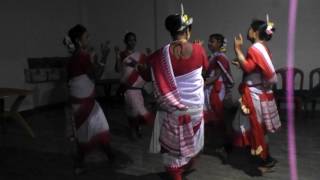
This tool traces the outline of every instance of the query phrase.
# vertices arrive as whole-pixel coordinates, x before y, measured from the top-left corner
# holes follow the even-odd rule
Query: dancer
[[[235,145],[240,147],[249,146],[251,149],[251,154],[258,157],[262,160],[258,168],[263,173],[273,170],[271,168],[276,164],[276,160],[271,157],[268,144],[266,139],[267,132],[275,132],[281,125],[277,109],[272,90],[272,86],[277,80],[276,74],[271,59],[271,53],[267,46],[267,42],[271,39],[275,29],[273,23],[269,21],[268,16],[267,17],[267,21],[257,20],[252,21],[248,31],[247,38],[253,44],[248,50],[246,57],[244,55],[241,49],[243,44],[243,39],[240,33],[236,38],[235,36],[234,46],[237,59],[233,62],[243,70],[243,79],[239,89],[241,94],[240,103],[240,107],[233,124],[235,131]]]
[[[182,4],[181,14],[170,15],[166,18],[165,23],[166,28],[171,34],[173,41],[169,44],[158,50],[150,56],[149,61],[153,79],[156,99],[159,106],[155,124],[160,130],[154,129],[153,140],[159,140],[160,142],[164,165],[171,178],[175,180],[181,180],[183,173],[191,167],[194,160],[203,147],[204,141],[204,128],[203,115],[204,93],[203,89],[204,83],[202,76],[202,69],[208,66],[207,57],[203,48],[199,43],[190,43],[191,27],[193,19],[184,13]],[[160,133],[158,139],[157,132]]]
[[[229,60],[225,54],[226,48],[226,40],[223,35],[219,34],[211,34],[209,40],[208,47],[212,54],[209,58],[209,67],[206,73],[205,88],[206,108],[208,112],[209,117],[204,119],[207,121],[213,121],[215,120],[219,122],[223,120],[223,110],[224,108],[223,103],[225,98],[231,98],[231,88],[233,87],[234,81],[231,74],[231,70],[229,64]],[[212,112],[212,114],[209,113]]]
[[[136,51],[135,49],[136,47],[137,42],[137,38],[136,34],[132,32],[129,32],[125,34],[124,38],[124,42],[126,47],[125,50],[121,51],[120,51],[119,47],[115,46],[114,49],[116,57],[116,62],[114,68],[115,72],[121,73],[122,67],[122,63],[124,59]],[[152,51],[150,48],[146,48],[146,55],[150,55]]]
[[[124,96],[126,107],[126,112],[129,124],[130,132],[130,137],[135,139],[135,134],[138,138],[142,136],[140,126],[140,124],[152,124],[154,120],[154,113],[153,113],[146,109],[142,92],[143,87],[146,83],[140,75],[142,70],[139,66],[144,66],[146,58],[146,54],[135,52],[124,59],[122,63],[122,68],[121,83],[124,88]]]
[[[223,152],[225,158],[226,154],[225,151],[227,147],[230,147],[230,141],[227,135],[226,123],[224,117],[224,110],[225,108],[224,103],[227,98],[229,98],[228,101],[232,101],[231,88],[233,87],[234,81],[232,77],[228,59],[225,54],[227,46],[227,42],[225,37],[220,34],[213,34],[209,36],[208,48],[212,54],[209,58],[209,67],[206,73],[205,88],[205,104],[204,117],[206,124],[206,133],[210,134],[210,131],[219,131],[219,134],[222,134],[224,148],[216,149],[221,153]]]
[[[69,30],[68,35],[63,42],[68,48],[72,55],[67,68],[69,80],[69,84],[70,100],[72,107],[74,127],[75,129],[75,134],[77,145],[77,154],[75,166],[75,173],[78,174],[84,171],[84,164],[83,164],[85,155],[94,148],[97,147],[101,148],[105,153],[111,162],[115,159],[110,146],[110,137],[109,126],[103,111],[100,106],[95,100],[95,87],[93,80],[100,76],[102,74],[106,60],[110,50],[107,44],[101,46],[102,54],[101,60],[99,60],[94,52],[89,52],[88,48],[89,46],[89,37],[87,29],[83,26],[78,24]]]
[[[121,74],[122,63],[125,58],[131,54],[135,52],[135,50],[137,39],[136,34],[132,32],[129,32],[125,34],[124,38],[124,42],[126,46],[125,50],[124,50],[120,52],[119,46],[114,48],[116,56],[116,61],[115,66],[114,68],[115,72],[120,72]]]

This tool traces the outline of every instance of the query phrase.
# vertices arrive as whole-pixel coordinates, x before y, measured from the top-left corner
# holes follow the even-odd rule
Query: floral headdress
[[[74,52],[76,48],[70,37],[69,37],[67,34],[64,38],[63,42],[64,44],[68,49],[70,53],[73,53]]]
[[[181,20],[181,26],[178,30],[178,31],[182,31],[183,30],[189,26],[193,23],[193,18],[189,16],[186,14],[185,15],[183,4],[181,1],[181,14],[180,12]]]
[[[274,30],[274,23],[269,20],[269,16],[270,15],[266,14],[266,21],[267,25],[266,32],[268,35],[272,35]]]
[[[227,51],[227,39],[224,37],[222,44],[221,48],[220,46],[220,51],[225,52]]]

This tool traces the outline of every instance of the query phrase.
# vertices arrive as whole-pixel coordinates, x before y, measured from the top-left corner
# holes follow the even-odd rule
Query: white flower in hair
[[[227,40],[225,37],[222,43],[222,47],[221,45],[220,51],[224,51],[223,52],[227,51]]]
[[[267,24],[266,33],[269,35],[273,34],[273,30],[274,24],[273,22],[269,21],[269,16],[270,15],[266,14],[266,18]]]
[[[193,18],[188,16],[189,15],[185,14],[184,9],[182,2],[181,3],[181,14],[180,12],[181,18],[181,24],[182,22],[180,29],[177,31],[182,31],[184,29],[188,26],[192,24],[193,22]]]
[[[72,52],[75,50],[75,46],[71,39],[67,34],[64,39],[64,42],[67,47],[71,53]]]

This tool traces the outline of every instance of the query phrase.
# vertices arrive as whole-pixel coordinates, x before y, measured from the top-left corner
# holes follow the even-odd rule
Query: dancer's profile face
[[[256,40],[256,32],[250,27],[247,34],[247,39],[252,43],[254,43]]]
[[[221,44],[218,40],[214,38],[210,38],[208,42],[208,49],[213,52],[215,52],[219,50],[221,46]]]
[[[136,37],[132,35],[130,36],[129,36],[126,42],[127,48],[130,49],[134,49],[136,45]]]
[[[81,36],[78,42],[80,47],[80,48],[85,49],[89,46],[89,33],[88,32],[84,32]]]

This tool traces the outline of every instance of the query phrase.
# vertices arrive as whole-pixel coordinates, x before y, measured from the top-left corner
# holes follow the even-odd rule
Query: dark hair
[[[192,26],[190,25],[183,29],[182,31],[177,31],[180,29],[182,24],[181,20],[181,16],[177,14],[175,15],[169,15],[165,20],[165,26],[166,28],[170,33],[172,37],[176,37],[176,36],[184,33],[188,31],[186,30],[191,30]]]
[[[79,24],[76,25],[69,30],[68,35],[70,38],[73,44],[75,44],[77,46],[78,43],[76,42],[78,38],[79,39],[80,39],[82,35],[86,32],[87,32],[87,30],[83,25]]]
[[[220,44],[221,42],[220,47],[221,48],[224,44],[225,37],[221,34],[215,33],[213,35],[212,33],[209,37],[209,39],[213,38],[216,39]]]
[[[129,37],[132,36],[136,39],[136,34],[132,32],[129,32],[125,34],[124,38],[124,42],[127,43],[129,41]]]
[[[253,30],[254,31],[258,31],[259,35],[259,39],[266,41],[267,41],[271,40],[272,36],[272,34],[267,34],[266,29],[267,31],[267,22],[262,20],[253,20],[250,26]],[[275,30],[274,26],[271,30],[273,33]]]

